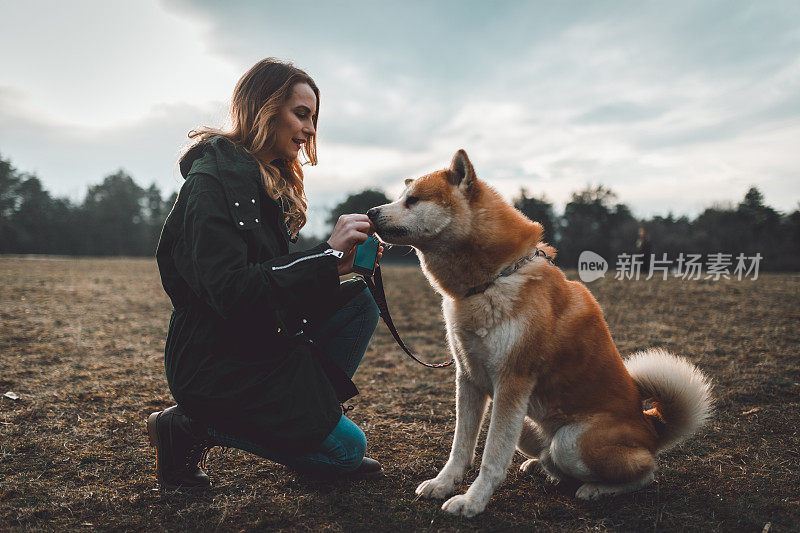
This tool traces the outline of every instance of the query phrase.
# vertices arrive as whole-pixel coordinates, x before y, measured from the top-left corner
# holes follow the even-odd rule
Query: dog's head
[[[419,248],[434,246],[440,242],[453,242],[464,238],[470,230],[476,200],[480,194],[483,185],[477,178],[472,165],[464,150],[459,150],[454,156],[449,168],[431,173],[416,179],[406,179],[404,191],[396,201],[370,209],[367,214],[376,226],[377,232],[386,243],[409,245]]]

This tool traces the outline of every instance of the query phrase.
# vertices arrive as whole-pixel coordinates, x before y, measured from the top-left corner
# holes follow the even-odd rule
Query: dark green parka
[[[176,401],[192,416],[222,432],[248,438],[282,453],[298,453],[314,449],[335,427],[341,415],[340,402],[358,393],[349,378],[329,359],[320,354],[301,328],[327,317],[342,301],[363,287],[351,282],[340,286],[335,253],[325,242],[308,251],[288,254],[289,239],[281,206],[267,194],[254,157],[222,137],[214,137],[193,147],[180,161],[181,172],[186,180],[165,223],[156,253],[163,286],[173,305],[165,353],[165,367],[169,386]]]

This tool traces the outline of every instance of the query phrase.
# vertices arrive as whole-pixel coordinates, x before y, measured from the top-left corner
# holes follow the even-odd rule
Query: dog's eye
[[[406,200],[405,205],[408,209],[410,207],[419,201],[419,198],[414,196],[408,196]]]

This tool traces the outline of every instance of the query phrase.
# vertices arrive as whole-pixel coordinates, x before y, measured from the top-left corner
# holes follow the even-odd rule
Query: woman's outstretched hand
[[[338,272],[340,276],[352,272],[352,268],[355,256],[355,247],[365,242],[371,234],[375,232],[375,227],[366,214],[347,214],[339,217],[331,235],[327,242],[331,248],[343,252],[343,257],[338,260]],[[378,252],[378,261],[382,256],[383,246],[380,246]]]

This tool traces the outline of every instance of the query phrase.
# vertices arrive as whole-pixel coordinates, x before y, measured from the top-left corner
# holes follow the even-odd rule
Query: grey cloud
[[[640,135],[634,143],[637,148],[648,150],[657,150],[665,148],[679,148],[683,146],[715,142],[733,138],[745,131],[747,127],[748,119],[737,117],[732,119],[700,127],[684,128],[674,131],[645,134]]]
[[[677,95],[681,84],[700,83],[735,83],[754,74],[763,77],[772,74],[797,55],[799,35],[793,14],[800,14],[800,9],[791,2],[734,2],[650,4],[632,1],[612,4],[532,2],[406,2],[399,4],[350,1],[313,4],[300,13],[292,3],[268,2],[221,4],[210,1],[175,0],[164,3],[172,12],[202,17],[210,26],[208,45],[246,67],[255,60],[270,55],[293,59],[317,78],[323,92],[323,133],[335,141],[421,150],[439,133],[438,128],[463,105],[477,98],[518,101],[534,108],[553,109],[560,105],[574,110],[579,98],[592,98],[579,103],[588,110],[574,118],[577,124],[639,123],[653,120],[682,103]],[[667,134],[663,143],[700,142],[711,133],[722,138],[736,128]],[[350,114],[338,109],[325,111],[326,103],[347,101],[362,102],[367,114]],[[403,108],[387,106],[386,94],[396,88],[407,98]],[[635,101],[599,93],[621,88],[641,95]],[[659,134],[641,142],[641,147],[657,146]],[[346,74],[348,66],[356,66],[360,75],[353,77]]]
[[[178,189],[182,181],[175,166],[180,146],[188,141],[186,135],[189,129],[207,123],[217,110],[213,109],[201,109],[188,105],[164,105],[156,107],[144,119],[113,129],[77,128],[71,125],[50,120],[45,116],[27,114],[19,109],[19,102],[25,98],[21,91],[0,88],[0,123],[11,126],[0,129],[0,153],[20,170],[35,173],[56,196],[68,196],[74,200],[82,199],[88,185],[98,183],[106,176],[121,168],[127,171],[143,186],[155,182],[166,194]]]
[[[731,140],[745,135],[749,135],[758,130],[788,122],[800,122],[800,93],[792,93],[770,104],[759,106],[755,102],[752,109],[731,109],[726,117],[706,125],[695,127],[687,127],[638,135],[634,143],[636,147],[645,150],[652,150],[666,148],[678,148],[683,146]]]
[[[576,117],[575,123],[594,124],[625,123],[638,122],[657,118],[663,114],[665,110],[663,107],[647,106],[625,101],[621,101],[597,106]]]
[[[543,173],[580,184],[590,175],[613,187],[649,179],[655,191],[659,186],[657,170],[637,163],[643,155],[667,148],[730,142],[755,129],[795,122],[800,118],[800,86],[789,66],[800,57],[800,4],[789,1],[692,3],[592,2],[421,2],[386,3],[343,1],[296,4],[288,2],[196,2],[177,0],[163,3],[173,14],[200,19],[207,27],[205,46],[243,70],[266,55],[291,59],[314,76],[322,90],[320,138],[322,155],[325,143],[384,148],[415,156],[415,161],[370,175],[370,184],[390,189],[402,175],[415,174],[425,160],[430,171],[447,163],[452,152],[440,156],[441,144],[489,153],[481,175],[510,181],[528,179],[515,162],[553,154]],[[204,122],[217,125],[216,109],[200,109],[190,105],[155,108],[146,118],[113,131],[78,129],[29,113],[18,105],[19,97],[0,90],[0,152],[23,170],[35,170],[58,193],[74,195],[122,165],[144,184],[154,179],[166,190],[181,185],[171,172],[187,129]],[[512,103],[528,111],[521,116],[493,117],[490,105],[483,114],[471,113],[459,122],[452,119],[474,102]],[[797,185],[782,176],[793,175],[794,168],[765,168],[764,180],[774,179],[785,196],[797,196]],[[684,180],[693,180],[692,161],[677,155],[668,162],[671,169],[683,169]],[[593,150],[595,141],[615,141],[612,164]],[[336,197],[331,184],[312,197],[315,209]],[[699,120],[688,120],[713,108],[715,112]],[[686,205],[676,193],[672,206]],[[781,82],[775,76],[788,69]]]

